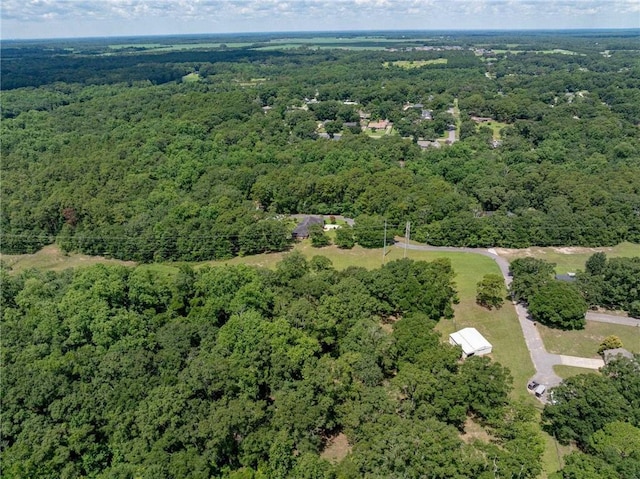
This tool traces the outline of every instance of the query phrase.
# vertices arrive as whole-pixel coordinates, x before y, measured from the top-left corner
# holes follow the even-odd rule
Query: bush
[[[529,302],[529,312],[534,320],[550,327],[564,329],[583,329],[585,325],[585,316],[588,305],[576,287],[570,284],[553,280],[539,289],[532,297]]]

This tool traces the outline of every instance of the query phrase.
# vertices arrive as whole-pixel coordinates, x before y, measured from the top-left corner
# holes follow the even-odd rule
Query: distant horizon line
[[[135,34],[67,37],[6,38],[0,38],[0,42],[65,41],[116,39],[179,37],[215,37],[248,36],[297,35],[322,34],[372,34],[377,33],[382,34],[399,33],[528,33],[594,32],[613,31],[640,31],[640,27],[609,27],[575,28],[528,28],[506,29],[386,29],[322,30],[293,30],[271,31],[245,31],[218,33],[172,33],[150,34]]]

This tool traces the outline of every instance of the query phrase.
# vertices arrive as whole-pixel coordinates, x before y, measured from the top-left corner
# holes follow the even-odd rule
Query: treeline
[[[338,273],[327,258],[290,254],[272,271],[241,266],[194,269],[185,266],[172,278],[142,267],[132,269],[99,265],[73,272],[10,274],[2,268],[3,444],[2,453],[3,477],[61,477],[222,478],[293,477],[297,478],[432,477],[442,478],[537,477],[543,445],[536,429],[534,411],[512,404],[508,398],[511,382],[509,370],[485,357],[459,362],[460,350],[442,342],[433,325],[441,318],[451,316],[455,293],[452,268],[445,259],[430,263],[398,260],[372,272],[356,267]],[[335,436],[347,441],[345,453],[331,463],[322,453]],[[480,423],[492,440],[462,441],[463,431]]]
[[[508,75],[493,80],[485,76],[486,65],[470,51],[424,52],[425,59],[438,55],[469,60],[469,65],[415,68],[385,67],[384,63],[422,52],[347,52],[328,50],[253,55],[216,62],[198,61],[179,51],[166,59],[183,72],[198,71],[200,82],[156,85],[148,81],[102,85],[54,83],[38,88],[3,91],[1,244],[3,252],[29,252],[56,240],[65,249],[142,261],[207,259],[283,249],[285,232],[274,221],[279,215],[294,213],[361,215],[377,218],[370,228],[382,233],[386,219],[390,234],[403,234],[406,221],[412,222],[412,238],[436,245],[525,247],[532,245],[574,245],[597,246],[640,241],[640,143],[633,117],[614,108],[626,101],[615,92],[640,89],[634,67],[626,67],[627,57],[604,58],[611,67],[603,71],[572,69],[577,55],[554,55],[557,66],[543,73]],[[457,98],[460,109],[461,140],[448,147],[422,151],[415,140],[439,135],[453,119],[449,111]],[[357,124],[362,111],[374,119],[392,119],[409,139],[393,134],[373,140]],[[493,149],[493,131],[470,120],[476,113],[507,121],[501,132],[501,144]],[[433,120],[420,120],[420,109],[404,107],[417,102],[433,112]],[[342,133],[340,141],[318,139],[319,123],[331,134]],[[586,59],[603,61],[600,52],[590,52]],[[520,54],[495,61],[517,62]]]
[[[562,444],[575,443],[579,449],[564,457],[564,467],[557,473],[549,477],[554,479],[599,478],[625,479],[640,477],[640,355],[636,354],[633,358],[617,357],[601,369],[601,375],[584,374],[565,379],[561,385],[553,389],[552,401],[545,406],[542,417],[544,429]]]
[[[607,258],[605,253],[594,253],[585,264],[585,270],[577,275],[577,283],[591,307],[602,307],[607,309],[628,311],[629,315],[640,319],[640,257],[622,258]]]
[[[630,316],[640,318],[640,257],[623,257],[607,259],[606,253],[598,252],[589,257],[585,265],[585,270],[561,279],[556,279],[554,270],[556,264],[532,257],[519,258],[510,263],[510,273],[513,277],[510,291],[513,298],[527,304],[533,319],[549,326],[564,329],[584,329],[587,309],[600,307],[612,310],[625,310]]]

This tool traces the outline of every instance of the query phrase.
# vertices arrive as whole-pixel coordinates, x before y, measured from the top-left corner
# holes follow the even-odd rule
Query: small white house
[[[462,357],[465,358],[475,355],[480,356],[492,353],[492,345],[474,328],[465,328],[461,330],[450,334],[449,339],[450,344],[462,347]]]

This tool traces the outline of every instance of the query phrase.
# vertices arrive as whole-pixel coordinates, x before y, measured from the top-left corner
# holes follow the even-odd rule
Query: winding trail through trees
[[[523,332],[524,338],[532,360],[536,373],[531,379],[548,387],[556,386],[562,382],[562,378],[557,375],[553,369],[553,365],[561,365],[593,369],[598,369],[605,364],[601,359],[585,358],[554,354],[547,352],[535,322],[532,321],[525,305],[513,302]],[[504,258],[498,255],[494,249],[446,247],[438,247],[426,245],[395,243],[396,247],[406,248],[410,250],[471,253],[486,256],[494,260],[498,266],[504,279],[506,286],[510,286],[512,279],[509,273],[509,262]],[[597,313],[587,313],[587,320],[597,321],[636,326],[640,324],[636,319]]]

